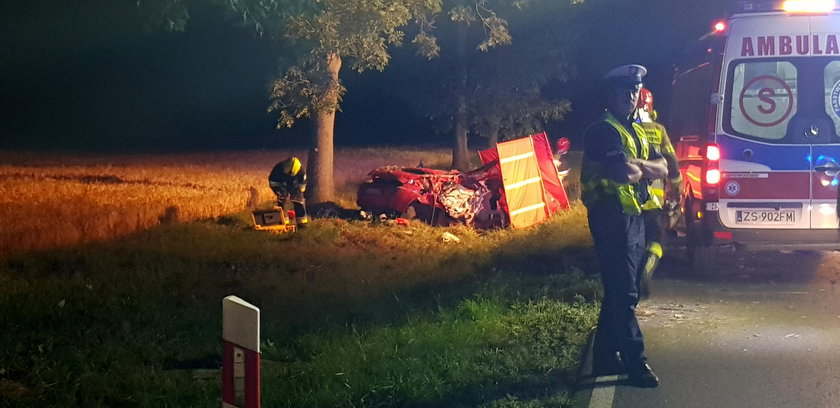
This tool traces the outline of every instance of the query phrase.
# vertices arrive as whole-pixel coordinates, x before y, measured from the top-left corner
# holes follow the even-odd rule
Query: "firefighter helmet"
[[[292,157],[284,161],[282,168],[283,173],[290,176],[296,176],[300,172],[301,168],[301,164],[300,160],[296,157]]]
[[[646,88],[641,88],[638,103],[638,108],[647,112],[651,114],[654,110],[653,99],[653,95],[651,91]]]

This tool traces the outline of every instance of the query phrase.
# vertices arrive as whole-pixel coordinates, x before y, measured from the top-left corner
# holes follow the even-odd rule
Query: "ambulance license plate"
[[[736,222],[739,224],[795,224],[795,212],[792,210],[738,210],[736,213]]]

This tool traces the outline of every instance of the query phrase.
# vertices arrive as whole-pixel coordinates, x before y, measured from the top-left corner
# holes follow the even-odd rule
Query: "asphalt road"
[[[575,394],[576,407],[607,408],[665,408],[709,408],[840,407],[840,286],[840,252],[738,252],[727,250],[717,252],[718,266],[713,273],[703,276],[690,276],[681,248],[674,248],[667,254],[652,284],[652,296],[640,304],[637,312],[644,335],[650,364],[662,381],[657,389],[634,388],[623,384],[624,377],[584,377]],[[582,372],[588,373],[586,361]]]

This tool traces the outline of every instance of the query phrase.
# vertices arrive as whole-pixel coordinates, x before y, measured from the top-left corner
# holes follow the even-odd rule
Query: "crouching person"
[[[290,210],[293,210],[296,217],[296,222],[298,227],[304,227],[308,222],[308,218],[305,206],[304,191],[305,193],[307,179],[300,160],[296,157],[291,157],[276,164],[273,168],[269,176],[269,184],[271,188],[277,196],[278,206],[282,208],[288,214]]]

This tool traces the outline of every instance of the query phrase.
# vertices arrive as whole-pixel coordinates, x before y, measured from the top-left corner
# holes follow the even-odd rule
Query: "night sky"
[[[270,40],[256,37],[251,29],[240,27],[221,11],[194,9],[186,31],[180,34],[146,29],[133,0],[101,0],[33,1],[13,0],[0,4],[0,148],[9,149],[164,151],[304,146],[308,143],[309,129],[304,122],[290,130],[276,130],[274,114],[266,113],[270,80],[279,74],[280,51]],[[707,31],[714,19],[722,16],[728,1],[716,0],[705,2],[665,0],[590,0],[579,9],[581,51],[577,55],[579,75],[573,82],[549,84],[544,90],[547,95],[571,99],[574,109],[565,122],[548,124],[549,136],[577,138],[586,124],[598,116],[597,87],[599,78],[611,67],[627,63],[641,63],[652,69],[648,82],[665,112],[672,66],[681,48]],[[427,120],[412,112],[399,90],[388,86],[399,73],[396,69],[359,74],[343,68],[342,79],[348,90],[336,123],[336,145],[449,145],[450,134],[435,134]],[[417,58],[403,51],[394,58]]]

